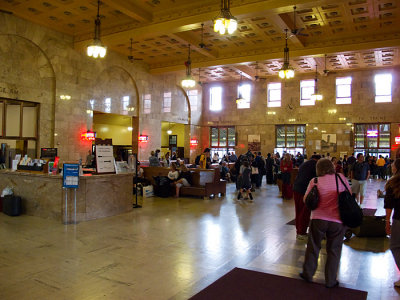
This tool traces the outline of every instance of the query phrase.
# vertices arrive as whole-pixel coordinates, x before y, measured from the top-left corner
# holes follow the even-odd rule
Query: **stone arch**
[[[188,123],[187,125],[191,126],[191,110],[190,101],[188,96],[186,92],[180,85],[176,85],[179,91],[180,90],[182,92],[186,100],[188,107]]]
[[[46,52],[37,44],[28,38],[20,35],[14,34],[0,34],[0,38],[2,37],[15,38],[15,47],[12,47],[14,55],[17,55],[15,49],[18,49],[17,44],[19,39],[27,43],[37,49],[38,51],[44,59],[44,68],[39,68],[38,73],[42,75],[40,78],[46,77],[50,79],[50,86],[51,84],[50,93],[50,118],[50,126],[49,139],[50,147],[54,147],[55,122],[56,106],[56,76],[54,68]],[[38,150],[40,147],[41,140],[40,136],[44,134],[40,132],[40,128],[45,128],[46,126],[42,122],[41,118],[39,129],[39,134],[38,141],[36,147]],[[42,61],[40,57],[37,57],[39,63]],[[26,100],[32,100],[30,99],[23,99]],[[14,41],[10,41],[11,44]],[[10,58],[12,59],[13,54]],[[44,76],[47,74],[49,76]],[[24,98],[26,96],[21,96]],[[12,71],[15,72],[15,70]]]

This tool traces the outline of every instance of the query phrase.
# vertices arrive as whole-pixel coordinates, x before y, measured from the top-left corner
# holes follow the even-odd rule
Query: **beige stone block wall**
[[[315,74],[296,76],[293,80],[281,81],[277,76],[255,82],[249,82],[252,86],[251,109],[237,109],[235,101],[237,94],[237,88],[238,82],[218,82],[207,84],[204,88],[203,107],[203,124],[208,127],[236,125],[237,137],[237,153],[241,154],[247,151],[247,138],[249,134],[260,134],[261,140],[261,150],[264,154],[270,152],[275,148],[276,140],[275,125],[280,124],[307,124],[306,141],[306,150],[309,154],[315,151],[322,152],[321,150],[316,150],[317,141],[320,141],[323,133],[335,133],[337,138],[337,151],[331,155],[339,156],[340,152],[352,153],[353,149],[353,131],[352,124],[357,123],[391,123],[392,132],[390,144],[394,144],[394,134],[400,122],[400,68],[381,68],[359,71],[339,72],[325,77],[319,76],[319,89],[324,96],[323,102],[317,102],[315,106],[300,106],[300,80],[313,79]],[[375,94],[374,75],[389,72],[393,74],[392,91],[392,103],[375,103],[374,98]],[[336,77],[345,77],[352,76],[352,105],[336,105]],[[282,106],[277,108],[268,108],[267,103],[267,85],[271,82],[282,82]],[[223,109],[218,112],[209,111],[209,105],[210,88],[217,85],[223,86]],[[203,142],[207,141],[207,130],[203,130]],[[328,113],[332,109],[336,109],[336,113]],[[275,115],[267,114],[275,111]],[[339,120],[339,118],[346,118],[346,120]],[[204,147],[210,145],[206,143]]]
[[[176,87],[181,78],[174,75],[153,76],[149,74],[147,65],[142,62],[130,63],[126,57],[109,51],[104,59],[97,60],[87,57],[83,50],[76,51],[73,47],[73,37],[40,26],[7,14],[0,14],[0,57],[4,58],[0,67],[0,83],[18,89],[18,95],[10,94],[0,94],[0,97],[30,101],[40,103],[40,117],[39,140],[37,148],[54,146],[58,148],[62,160],[77,160],[86,156],[91,144],[80,139],[80,133],[92,128],[92,118],[85,112],[89,109],[107,113],[104,98],[112,98],[111,113],[128,114],[122,110],[121,97],[130,96],[131,104],[136,106],[136,110],[128,115],[141,117],[138,126],[133,132],[149,134],[149,144],[139,146],[139,159],[147,159],[149,151],[161,147],[160,129],[161,131],[161,121],[166,121],[189,124],[188,112],[183,108],[186,101],[183,92]],[[173,94],[171,113],[161,113],[163,93],[169,91]],[[143,97],[146,93],[152,94],[152,112],[147,115],[142,115]],[[200,124],[202,108],[199,99],[198,111],[191,114],[191,124]],[[66,101],[60,100],[60,95],[70,95],[72,100]],[[89,101],[94,100],[93,107]],[[201,97],[201,86],[198,96]]]

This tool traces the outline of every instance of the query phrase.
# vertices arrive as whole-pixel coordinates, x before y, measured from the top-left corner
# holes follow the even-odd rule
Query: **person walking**
[[[301,164],[299,169],[298,174],[295,180],[293,190],[295,206],[295,214],[296,236],[297,240],[306,240],[307,236],[307,230],[310,220],[310,216],[311,212],[305,205],[303,199],[307,189],[309,182],[316,176],[316,165],[319,159],[320,159],[320,155],[312,155],[311,159]]]
[[[266,183],[269,184],[273,184],[274,182],[274,170],[273,172],[274,164],[274,160],[271,156],[271,153],[269,153],[267,154],[266,165]]]
[[[242,179],[240,189],[238,194],[237,197],[238,201],[241,198],[243,193],[246,192],[245,200],[249,198],[250,196],[250,200],[253,201],[253,197],[251,191],[252,186],[251,181],[251,170],[249,162],[246,159],[241,167],[240,175]]]
[[[326,246],[327,256],[325,268],[325,286],[329,288],[338,286],[337,275],[342,249],[344,235],[346,228],[342,223],[339,212],[338,203],[338,198],[336,176],[340,176],[346,186],[342,184],[339,179],[338,187],[339,193],[347,189],[351,189],[343,174],[336,174],[332,162],[328,159],[320,159],[316,165],[316,173],[319,181],[315,184],[313,178],[309,183],[307,190],[304,197],[304,201],[314,185],[317,185],[319,196],[319,204],[317,208],[311,212],[311,220],[307,246],[305,256],[302,273],[298,274],[306,281],[311,282],[318,266],[318,260],[321,247],[321,240],[326,237]]]
[[[391,233],[390,242],[390,248],[397,267],[400,271],[400,158],[398,158],[391,164],[392,172],[393,176],[389,179],[385,186],[386,195],[384,201],[384,207],[386,210],[386,232],[389,236]],[[400,287],[400,279],[394,283],[394,287]],[[392,225],[389,223],[392,217]],[[391,215],[394,210],[393,216]]]
[[[364,155],[361,153],[357,153],[357,161],[354,163],[350,173],[350,177],[352,184],[352,193],[355,193],[358,204],[361,206],[363,202],[366,190],[367,182],[369,178],[370,174],[370,168],[368,163],[364,159]]]

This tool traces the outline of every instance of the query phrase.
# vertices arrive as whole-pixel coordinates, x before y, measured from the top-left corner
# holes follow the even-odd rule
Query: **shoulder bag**
[[[318,207],[319,203],[319,194],[317,186],[318,181],[318,177],[315,177],[314,180],[314,185],[311,190],[307,195],[305,202],[306,207],[310,210],[314,210]]]
[[[342,179],[338,174],[335,174],[336,178],[336,185],[338,196],[338,205],[339,209],[340,217],[344,225],[345,225],[351,228],[359,227],[362,223],[363,218],[363,214],[361,209],[357,203],[354,197],[345,184]],[[338,177],[347,190],[339,193]]]

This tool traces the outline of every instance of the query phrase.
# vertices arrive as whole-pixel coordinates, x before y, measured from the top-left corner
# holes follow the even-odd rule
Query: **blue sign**
[[[66,163],[64,164],[63,165],[63,188],[78,188],[79,186],[79,164],[76,164]]]

